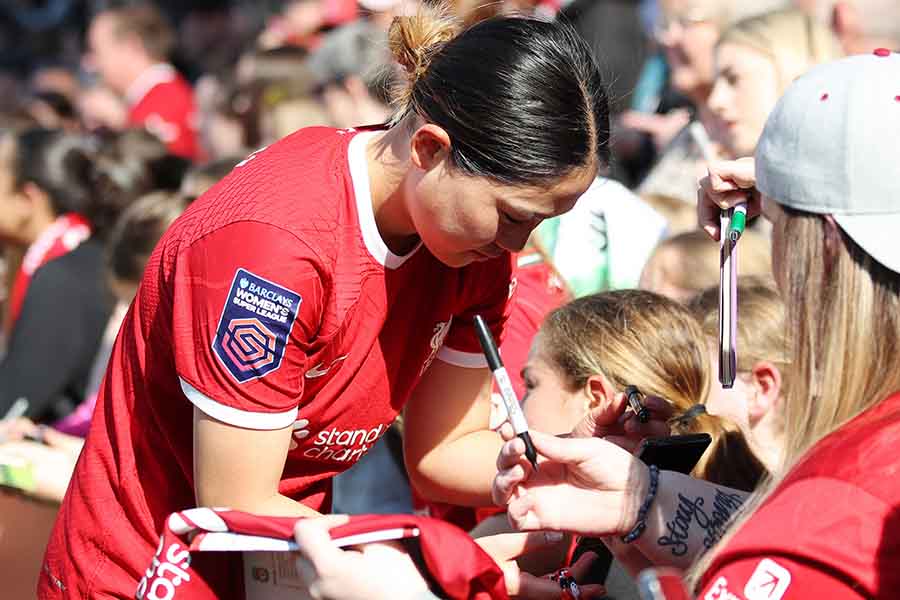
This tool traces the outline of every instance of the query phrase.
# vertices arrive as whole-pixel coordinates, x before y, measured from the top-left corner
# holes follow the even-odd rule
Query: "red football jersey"
[[[370,196],[365,147],[374,132],[313,128],[302,130],[251,156],[197,201],[169,229],[150,258],[140,289],[119,333],[99,396],[94,420],[48,548],[40,588],[42,597],[56,597],[60,584],[82,596],[133,592],[167,514],[194,505],[192,446],[192,404],[218,420],[251,429],[295,428],[279,491],[318,510],[329,510],[331,477],[353,465],[387,429],[434,358],[465,367],[486,367],[472,322],[473,314],[481,313],[499,338],[508,314],[513,264],[509,254],[457,270],[441,263],[421,245],[402,257],[391,253],[378,233]]]
[[[192,88],[186,80],[170,65],[162,63],[151,67],[135,81],[126,93],[126,99],[129,104],[128,121],[130,125],[143,127],[165,143],[170,153],[192,160],[199,160],[201,156],[197,133],[196,110]]]
[[[900,394],[895,394],[858,417],[818,443],[792,471],[715,558],[703,578],[704,591],[699,597],[705,600],[757,600],[895,598],[900,587],[900,526],[896,517],[900,496],[900,485],[897,478],[897,443],[900,438]]]

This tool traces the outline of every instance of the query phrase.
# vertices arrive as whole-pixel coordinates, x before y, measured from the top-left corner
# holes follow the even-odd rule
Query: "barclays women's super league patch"
[[[235,379],[241,383],[263,376],[279,368],[284,355],[286,343],[302,300],[301,295],[241,268],[236,271],[218,326],[212,348],[214,352]]]

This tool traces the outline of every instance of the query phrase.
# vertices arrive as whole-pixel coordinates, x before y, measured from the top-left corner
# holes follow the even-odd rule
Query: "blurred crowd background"
[[[351,127],[386,122],[390,115],[389,91],[399,74],[389,61],[386,34],[393,17],[416,11],[414,0],[159,0],[155,2],[114,2],[110,0],[3,0],[0,4],[0,380],[0,417],[25,416],[36,426],[23,441],[0,443],[5,471],[0,500],[0,564],[14,576],[7,598],[30,597],[49,527],[90,421],[92,404],[113,341],[156,241],[186,206],[257,149],[306,126]],[[572,299],[612,290],[640,288],[688,305],[713,340],[715,303],[706,290],[719,284],[719,248],[695,227],[696,182],[709,160],[751,156],[768,114],[789,82],[817,63],[882,47],[900,51],[900,1],[884,0],[454,0],[452,9],[469,24],[502,13],[523,13],[568,21],[592,48],[610,86],[613,114],[613,159],[572,212],[541,224],[519,262],[523,269],[540,264],[536,277],[520,279],[536,291],[526,294],[505,355],[512,371],[521,369],[536,329],[549,310]],[[404,481],[396,435],[390,435],[354,469],[337,481],[335,510],[354,512],[426,511],[472,528],[487,515],[418,503]],[[759,305],[761,319],[778,324],[778,300],[772,286],[766,227],[754,222],[741,242],[739,274],[754,277],[745,281],[747,312]],[[757,454],[777,454],[775,424],[733,415],[749,427],[759,423]],[[760,338],[777,332],[743,331],[745,347],[762,347],[760,360],[773,358]],[[718,391],[712,387],[697,394],[711,402]],[[14,467],[26,463],[35,467],[24,475]]]

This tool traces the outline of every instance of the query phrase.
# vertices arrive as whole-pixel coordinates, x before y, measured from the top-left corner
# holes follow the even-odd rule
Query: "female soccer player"
[[[404,406],[406,422],[405,452],[411,479],[422,495],[459,504],[488,503],[500,438],[487,430],[490,378],[471,322],[481,313],[499,337],[514,288],[509,251],[520,250],[537,223],[571,209],[607,158],[609,124],[605,86],[587,47],[563,25],[522,18],[491,19],[457,34],[456,24],[437,9],[395,21],[390,33],[391,50],[409,75],[408,85],[398,93],[398,112],[388,129],[304,129],[251,156],[189,208],[158,244],[115,346],[88,438],[47,550],[39,590],[40,598],[130,596],[157,546],[161,523],[171,511],[195,505],[222,506],[268,515],[311,515],[329,508],[330,478],[353,465],[377,440]]]

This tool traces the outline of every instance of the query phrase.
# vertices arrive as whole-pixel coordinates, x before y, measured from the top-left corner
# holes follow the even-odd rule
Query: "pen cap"
[[[491,371],[495,371],[503,366],[500,356],[498,348],[486,323],[479,314],[474,317],[475,330]]]
[[[731,223],[731,229],[739,232],[743,232],[745,227],[746,221],[746,210],[735,210],[732,216]]]

